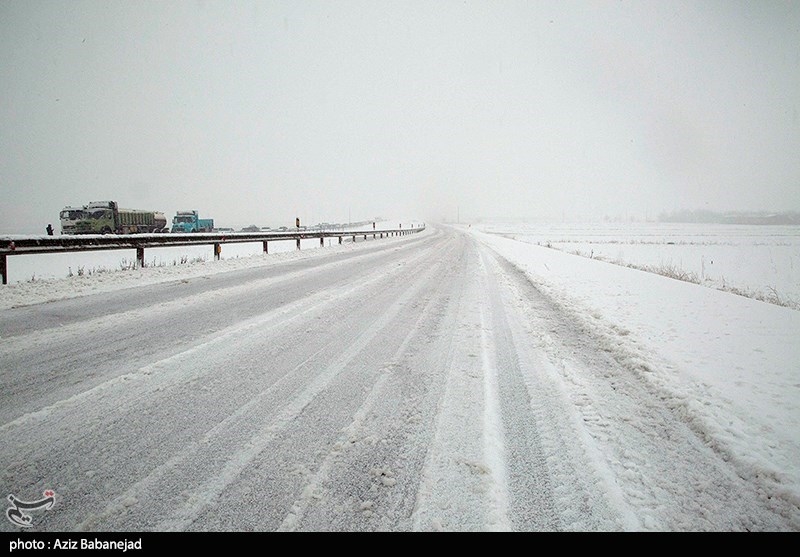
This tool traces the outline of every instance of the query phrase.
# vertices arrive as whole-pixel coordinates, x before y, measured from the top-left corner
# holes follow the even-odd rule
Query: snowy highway
[[[406,238],[365,242],[362,248],[217,274],[189,278],[0,311],[0,442],[3,494],[31,499],[52,488],[57,504],[50,510],[31,513],[36,531],[227,531],[736,530],[798,530],[797,508],[790,498],[773,498],[701,433],[684,405],[640,371],[474,234],[440,225]],[[20,530],[5,519],[1,531]]]

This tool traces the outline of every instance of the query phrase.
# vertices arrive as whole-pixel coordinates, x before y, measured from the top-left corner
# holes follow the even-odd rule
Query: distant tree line
[[[659,214],[659,222],[676,223],[695,223],[773,225],[800,225],[800,212],[717,212],[706,210],[685,210]]]

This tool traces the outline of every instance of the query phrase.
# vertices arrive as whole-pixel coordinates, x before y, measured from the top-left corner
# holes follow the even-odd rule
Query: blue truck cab
[[[176,233],[203,232],[212,232],[214,227],[214,223],[213,219],[200,219],[197,210],[190,211],[178,211],[173,219],[171,232]]]

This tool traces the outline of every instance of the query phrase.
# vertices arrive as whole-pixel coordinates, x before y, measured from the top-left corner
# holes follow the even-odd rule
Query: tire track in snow
[[[7,463],[17,477],[26,482],[32,477],[38,477],[40,473],[24,473],[47,459],[57,462],[69,462],[93,473],[93,484],[104,477],[103,468],[109,457],[101,455],[91,459],[71,457],[72,451],[84,444],[88,455],[100,452],[92,447],[118,446],[131,436],[131,432],[139,432],[135,444],[144,446],[140,450],[122,449],[131,452],[132,464],[138,463],[137,453],[154,460],[155,456],[147,447],[156,444],[164,429],[160,421],[185,420],[180,408],[199,398],[200,407],[208,403],[209,396],[223,388],[215,385],[215,391],[198,395],[198,391],[193,385],[200,378],[220,368],[216,362],[227,360],[243,346],[242,342],[234,338],[227,349],[210,358],[201,351],[194,359],[190,353],[188,363],[199,359],[203,361],[203,367],[175,365],[169,368],[155,369],[153,373],[142,377],[142,381],[116,383],[106,397],[94,390],[95,399],[76,401],[43,420],[37,420],[28,427],[18,428],[14,436],[4,436],[9,445],[19,448],[14,456],[18,466]],[[149,499],[157,501],[167,498],[170,488],[136,497],[137,491],[127,492],[120,498],[116,490],[108,497],[95,487],[96,492],[90,495],[104,506],[109,499],[113,500],[113,509],[130,515],[135,502]],[[240,431],[246,431],[251,416],[241,412],[239,421],[233,421],[214,438],[204,439],[200,449],[207,451],[214,448],[210,443],[212,439],[229,438],[222,433],[227,431],[232,439],[236,439]],[[174,432],[160,452],[183,441],[188,432]],[[227,388],[221,395],[226,397],[221,406],[232,407],[239,397]],[[266,331],[251,329],[250,334],[260,335],[247,343],[260,343]],[[69,488],[59,477],[54,477],[65,496]],[[284,404],[280,392],[269,401],[273,405]],[[270,328],[278,333],[287,323],[281,321]],[[157,417],[165,412],[169,413],[168,420],[161,420]],[[96,440],[90,443],[74,440],[84,438]],[[150,423],[156,428],[152,434],[147,430]],[[128,470],[125,481],[118,485],[124,485],[132,474]],[[119,475],[120,470],[111,470],[112,477]],[[161,472],[168,473],[176,469],[168,467]],[[142,415],[146,409],[149,417],[144,421]],[[327,344],[339,349],[336,341]],[[59,513],[59,518],[66,517],[66,513]],[[20,481],[14,480],[12,484],[21,485]],[[188,459],[182,458],[178,461],[182,464]],[[53,423],[56,427],[42,427]],[[178,398],[171,393],[182,393]],[[191,424],[189,431],[198,427]],[[132,465],[121,463],[124,468]],[[130,529],[123,525],[120,529]]]
[[[375,531],[403,531],[411,529],[411,517],[427,450],[433,435],[432,424],[444,382],[444,357],[448,353],[453,330],[457,327],[455,311],[463,284],[463,238],[457,238],[454,250],[443,251],[439,260],[444,262],[443,273],[436,276],[422,299],[404,312],[403,322],[409,323],[412,334],[386,355],[381,367],[379,404],[357,410],[358,419],[342,429],[347,437],[340,435],[318,470],[304,474],[307,479],[297,489],[301,494],[302,516],[286,519],[282,525],[296,530]],[[375,396],[377,386],[372,386],[369,397]]]
[[[515,287],[516,271],[492,251],[481,248],[482,259],[488,270],[488,291],[494,311],[494,325],[501,348],[496,352],[501,355],[503,416],[507,437],[515,441],[516,447],[509,452],[513,517],[516,530],[616,530],[620,517],[608,509],[607,492],[596,492],[595,482],[601,482],[601,475],[585,484],[590,462],[581,444],[572,442],[581,436],[567,426],[573,415],[567,407],[568,403],[552,384],[547,372],[549,368],[537,341],[537,331],[526,319],[521,304],[523,297]]]
[[[550,387],[561,393],[559,404],[569,413],[574,437],[583,446],[579,460],[589,463],[601,489],[601,498],[611,514],[616,514],[616,528],[627,530],[792,530],[791,511],[782,510],[777,502],[764,501],[765,495],[743,478],[697,434],[679,401],[648,377],[648,369],[640,367],[644,361],[647,366],[658,365],[619,338],[614,338],[588,322],[588,318],[550,298],[522,273],[498,255],[498,264],[504,269],[521,312],[528,316],[528,329],[541,365]],[[529,392],[533,392],[535,373],[530,373],[527,379]],[[600,516],[601,524],[608,524],[607,519]],[[574,501],[571,516],[576,515]]]
[[[278,412],[276,416],[251,439],[246,447],[229,456],[222,470],[215,476],[204,482],[194,494],[192,498],[179,508],[173,510],[170,517],[158,523],[155,529],[159,531],[178,531],[187,529],[201,513],[213,506],[227,488],[257,456],[273,442],[276,436],[301,414],[308,405],[331,384],[333,380],[351,364],[371,342],[388,328],[403,306],[416,296],[425,277],[409,285],[401,297],[379,317],[376,323],[358,337],[336,360],[319,373],[303,391]],[[439,270],[437,266],[427,270],[424,274],[432,276]]]
[[[34,409],[34,399],[52,404],[90,386],[98,385],[111,377],[134,372],[148,361],[155,363],[173,354],[177,347],[191,347],[203,342],[211,333],[226,331],[244,319],[257,317],[264,312],[309,294],[306,286],[323,274],[330,279],[330,290],[335,284],[346,289],[354,271],[363,273],[366,280],[374,273],[375,265],[401,259],[409,264],[417,257],[429,251],[435,242],[434,236],[419,239],[415,252],[403,245],[350,258],[346,262],[332,261],[281,276],[254,280],[248,284],[222,288],[207,284],[208,292],[187,296],[172,283],[161,286],[172,294],[177,300],[134,309],[123,304],[130,291],[118,293],[115,305],[125,307],[126,311],[56,328],[49,328],[10,338],[0,344],[0,377],[7,395],[13,398],[14,404],[0,407],[0,424]],[[85,306],[98,307],[91,297],[85,297]],[[274,293],[273,297],[261,297],[260,292]],[[98,313],[107,311],[100,302]],[[50,312],[57,304],[46,306]],[[310,260],[306,264],[310,267],[316,261]],[[202,279],[191,282],[204,283]]]
[[[294,531],[301,524],[308,509],[318,500],[320,492],[324,490],[325,483],[329,481],[332,469],[341,459],[341,454],[360,437],[364,437],[363,432],[369,414],[375,411],[375,405],[385,399],[387,386],[391,384],[391,370],[384,368],[385,372],[381,374],[373,385],[364,402],[354,415],[353,420],[343,431],[341,435],[318,469],[308,481],[302,491],[302,495],[293,505],[291,511],[276,530],[281,531]],[[394,362],[399,361],[409,348],[411,341],[417,338],[424,324],[428,319],[440,293],[438,292],[426,300],[418,318],[414,324],[409,330],[390,361]],[[367,502],[362,502],[361,509],[367,511],[373,508],[375,502],[369,501],[367,506],[363,506]],[[331,506],[330,502],[326,502],[327,507]],[[440,291],[443,283],[439,282]],[[389,480],[384,481],[392,485]]]
[[[192,525],[192,529],[273,530],[279,528],[298,499],[308,497],[309,504],[297,530],[398,530],[410,514],[417,481],[404,479],[407,473],[413,476],[421,465],[420,454],[425,450],[428,426],[424,411],[418,415],[419,407],[428,405],[427,389],[434,383],[437,366],[417,365],[411,360],[418,356],[424,362],[430,362],[427,346],[439,333],[436,327],[441,306],[448,303],[448,296],[438,299],[432,292],[447,288],[453,274],[448,254],[456,243],[451,235],[429,263],[440,270],[421,282],[418,295],[405,305],[385,334],[377,339],[278,437],[226,491],[226,499],[252,501],[251,511],[220,518],[211,508]],[[347,427],[353,435],[332,466],[329,479],[317,490],[306,490],[315,473],[336,448],[336,441]],[[361,427],[353,429],[350,425],[379,378],[389,375],[381,402],[370,411]],[[394,360],[405,335],[388,332],[409,330],[419,321],[419,312],[434,298],[431,320],[423,320],[422,327],[400,360]],[[352,500],[362,496],[371,499],[372,511],[365,511],[351,504]],[[253,499],[252,493],[269,494],[265,499]]]
[[[495,356],[491,369],[495,375],[497,416],[492,418],[505,434],[505,472],[508,478],[507,490],[510,495],[508,504],[510,520],[515,530],[556,530],[558,525],[553,504],[553,491],[546,456],[540,439],[539,428],[531,408],[531,401],[523,379],[518,349],[511,334],[505,305],[500,296],[499,287],[495,277],[500,268],[492,264],[490,259],[481,251],[480,262],[483,290],[486,294],[488,310],[491,314],[491,321],[485,326],[491,338],[489,353]]]
[[[451,334],[449,355],[446,360],[446,379],[437,412],[434,438],[428,451],[412,520],[413,530],[465,530],[470,531],[493,530],[510,530],[504,438],[500,416],[494,340],[488,322],[485,295],[485,273],[475,249],[475,243],[469,240],[466,247],[468,264],[463,271],[467,278],[459,303],[456,321],[459,325]],[[480,354],[475,353],[474,346],[479,348]]]
[[[480,354],[454,352],[437,421],[436,439],[433,444],[414,516],[414,529],[471,530],[553,530],[557,523],[552,504],[552,490],[546,460],[521,374],[516,346],[511,338],[504,307],[500,299],[493,273],[474,241],[470,241],[469,250],[473,263],[467,271],[473,278],[465,291],[460,321],[478,333],[455,340],[455,346],[479,345]],[[479,493],[478,497],[465,497],[465,506],[453,500],[453,493]],[[468,475],[457,465],[462,462],[470,462],[479,475]]]
[[[127,491],[119,497],[119,485],[127,485],[128,477],[121,482],[109,479],[118,476],[122,470],[103,470],[104,455],[94,459],[82,458],[80,466],[70,454],[71,449],[87,443],[74,441],[89,436],[97,441],[87,446],[88,454],[100,453],[103,445],[116,446],[125,441],[114,433],[122,428],[129,433],[145,427],[152,421],[158,434],[163,426],[156,423],[157,418],[142,415],[141,409],[149,407],[158,415],[176,404],[170,393],[181,392],[188,393],[188,384],[209,376],[205,384],[210,386],[217,378],[209,375],[219,369],[215,363],[230,360],[233,352],[263,343],[268,334],[292,333],[287,327],[293,322],[304,323],[315,313],[327,316],[332,304],[346,309],[348,299],[355,301],[350,307],[369,306],[369,300],[360,299],[364,288],[381,292],[411,269],[419,268],[433,256],[431,250],[422,250],[380,267],[342,291],[331,292],[323,290],[260,319],[230,328],[226,343],[213,336],[187,352],[172,356],[160,366],[155,364],[144,367],[137,376],[124,381],[113,381],[101,388],[63,402],[35,415],[6,426],[2,434],[4,442],[19,448],[19,467],[9,467],[4,474],[10,485],[24,486],[34,477],[41,477],[41,472],[26,473],[31,467],[41,468],[48,458],[60,462],[70,462],[92,472],[93,492],[81,495],[71,494],[73,511],[82,504],[86,509],[103,508],[112,500],[111,508],[118,511],[124,510],[129,515],[141,506],[135,502],[147,500],[146,485],[142,486],[142,499],[136,496],[137,491]],[[112,497],[108,497],[97,483],[105,477],[116,484]],[[145,430],[135,443],[149,445],[158,442],[158,436],[152,438]],[[343,338],[332,323],[329,328],[336,336],[327,346]],[[70,484],[79,483],[81,472],[70,477]],[[183,420],[183,415],[171,413],[168,420]],[[125,415],[134,418],[134,423],[123,423]],[[67,521],[71,514],[65,512],[57,516]],[[158,500],[160,493],[150,493],[154,500]],[[227,430],[236,430],[235,420]],[[156,457],[148,452],[141,452],[149,458]],[[204,362],[200,367],[191,364],[198,361]],[[219,393],[229,399],[231,392]],[[128,528],[123,519],[120,529]],[[209,390],[201,382],[200,390]],[[154,401],[164,401],[164,407]],[[206,439],[206,446],[213,441]],[[173,444],[180,439],[170,440]]]
[[[485,459],[493,481],[491,492],[493,514],[497,516],[492,522],[505,531],[513,527],[510,515],[510,488],[508,470],[505,427],[503,421],[500,383],[498,365],[498,350],[493,327],[487,314],[487,308],[481,303],[480,312],[481,352],[484,377],[485,406],[483,416],[483,438]],[[479,262],[481,289],[483,293],[487,293],[487,269],[482,258]],[[490,308],[493,314],[496,310],[496,306]]]
[[[107,391],[129,386],[130,381],[150,380],[161,384],[152,386],[154,390],[166,388],[163,382],[170,378],[182,381],[196,379],[179,363],[183,360],[197,357],[200,353],[224,344],[241,335],[256,330],[272,330],[280,326],[284,326],[305,316],[310,312],[317,312],[326,303],[339,298],[352,295],[380,281],[385,281],[389,275],[383,270],[378,270],[342,292],[320,291],[275,309],[266,313],[236,324],[206,337],[178,353],[139,368],[134,372],[114,377],[77,394],[57,401],[39,410],[27,413],[1,425],[0,434],[8,430],[29,422],[44,419],[56,410],[72,406],[87,406],[91,408],[93,403],[92,399],[100,397]],[[416,261],[427,257],[427,251],[414,256],[408,263],[412,264]],[[80,338],[80,333],[68,332],[68,335]],[[403,271],[395,270],[395,274],[399,274]]]

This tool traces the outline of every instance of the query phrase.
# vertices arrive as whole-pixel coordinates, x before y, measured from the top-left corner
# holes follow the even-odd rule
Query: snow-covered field
[[[31,498],[52,487],[58,506],[31,514],[40,530],[800,530],[800,311],[597,259],[570,254],[572,243],[586,249],[648,245],[618,232],[601,242],[586,229],[572,232],[536,226],[430,226],[422,234],[298,251],[12,284],[0,289],[1,487],[8,493]],[[773,248],[781,241],[767,234],[763,241]]]
[[[496,223],[478,226],[481,230],[503,235],[524,242],[547,246],[583,256],[668,274],[681,275],[700,284],[788,305],[800,309],[800,226],[784,226],[640,223],[546,224],[509,224]]]

